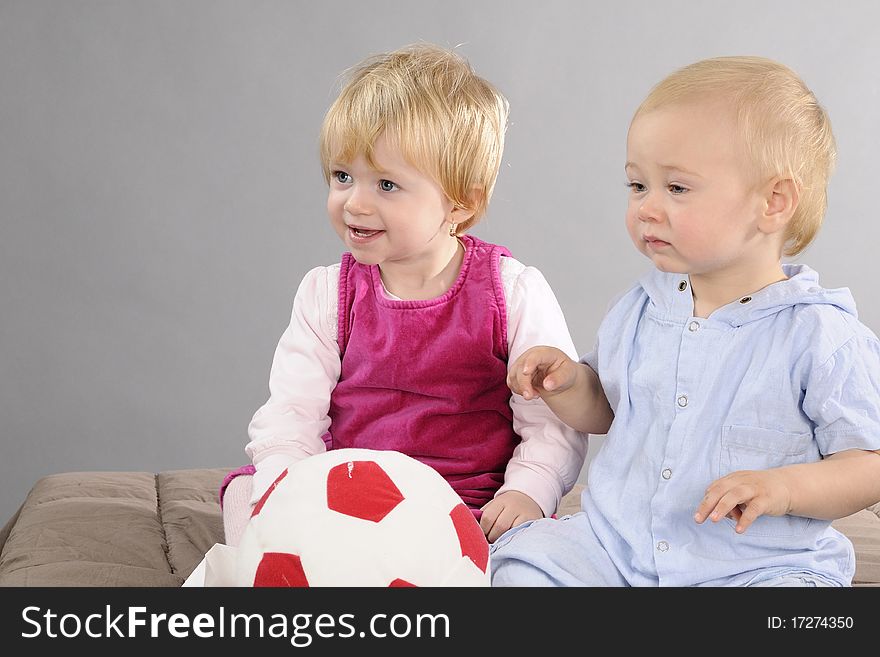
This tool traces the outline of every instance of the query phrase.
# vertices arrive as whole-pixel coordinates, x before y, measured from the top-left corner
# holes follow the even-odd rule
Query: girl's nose
[[[371,210],[371,206],[364,190],[355,185],[351,188],[343,207],[345,212],[351,215],[360,215],[369,214]]]

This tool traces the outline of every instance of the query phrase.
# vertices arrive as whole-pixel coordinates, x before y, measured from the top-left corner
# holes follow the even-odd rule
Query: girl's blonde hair
[[[325,179],[330,182],[331,162],[349,162],[360,154],[374,167],[374,147],[377,139],[383,132],[390,144],[398,148],[408,162],[436,181],[455,205],[473,211],[473,218],[458,227],[459,232],[468,229],[482,217],[489,203],[501,163],[509,109],[507,100],[495,87],[475,74],[467,61],[456,53],[431,44],[415,44],[391,52],[370,57],[348,71],[341,91],[327,112],[320,132],[320,155]]]
[[[835,164],[836,147],[829,117],[812,92],[791,69],[773,60],[757,57],[718,57],[697,62],[679,69],[656,85],[638,108],[633,119],[644,113],[667,105],[696,100],[722,98],[729,103],[734,111],[746,154],[754,164],[756,183],[778,176],[793,179],[799,191],[799,203],[786,229],[784,255],[791,256],[799,254],[810,244],[821,226],[827,205],[827,184]]]

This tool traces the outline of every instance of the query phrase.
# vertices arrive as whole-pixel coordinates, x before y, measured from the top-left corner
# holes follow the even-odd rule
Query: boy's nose
[[[662,217],[662,207],[654,200],[653,196],[646,196],[639,207],[637,216],[642,221],[659,221]]]

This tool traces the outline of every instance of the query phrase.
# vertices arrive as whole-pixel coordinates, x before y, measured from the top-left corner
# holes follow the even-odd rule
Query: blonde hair
[[[827,205],[827,184],[835,164],[836,147],[829,117],[812,92],[791,69],[773,60],[757,57],[718,57],[697,62],[675,71],[652,89],[635,113],[633,120],[641,114],[667,105],[699,99],[720,97],[729,102],[733,109],[746,153],[756,167],[756,174],[767,179],[782,176],[793,180],[799,192],[798,205],[786,229],[783,255],[796,256],[809,245],[821,226]]]
[[[349,162],[360,154],[374,167],[374,146],[381,133],[397,148],[408,162],[437,182],[454,205],[474,211],[473,217],[458,227],[459,233],[473,226],[485,212],[492,194],[502,158],[509,109],[507,100],[495,87],[475,74],[468,62],[458,54],[432,44],[414,44],[392,52],[370,57],[348,71],[341,91],[327,112],[320,132],[320,155],[325,178],[329,183],[331,161]]]

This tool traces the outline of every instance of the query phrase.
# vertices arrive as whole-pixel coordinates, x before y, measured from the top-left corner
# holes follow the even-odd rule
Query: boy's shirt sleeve
[[[804,411],[815,425],[814,435],[821,453],[825,456],[848,449],[880,450],[880,343],[875,337],[856,334],[840,347],[828,358],[814,366],[805,387],[803,406]]]
[[[526,401],[519,395],[511,395],[510,405],[513,413],[513,429],[521,438],[506,469],[504,483],[495,495],[511,490],[518,490],[528,495],[539,505],[546,516],[554,514],[560,500],[575,484],[583,466],[587,448],[587,435],[575,431],[559,420],[541,399]],[[533,267],[526,267],[512,258],[503,257],[501,261],[501,270],[507,304],[509,365],[529,347],[540,345],[555,346],[576,360],[577,354],[561,308],[552,290],[541,272]]]
[[[284,469],[301,459],[326,450],[322,438],[330,426],[329,409],[330,397],[340,375],[341,361],[336,337],[337,295],[339,265],[314,268],[305,275],[294,298],[290,322],[280,339],[274,354],[269,379],[270,397],[256,412],[248,427],[249,442],[245,450],[255,466],[251,504],[255,503]]]

